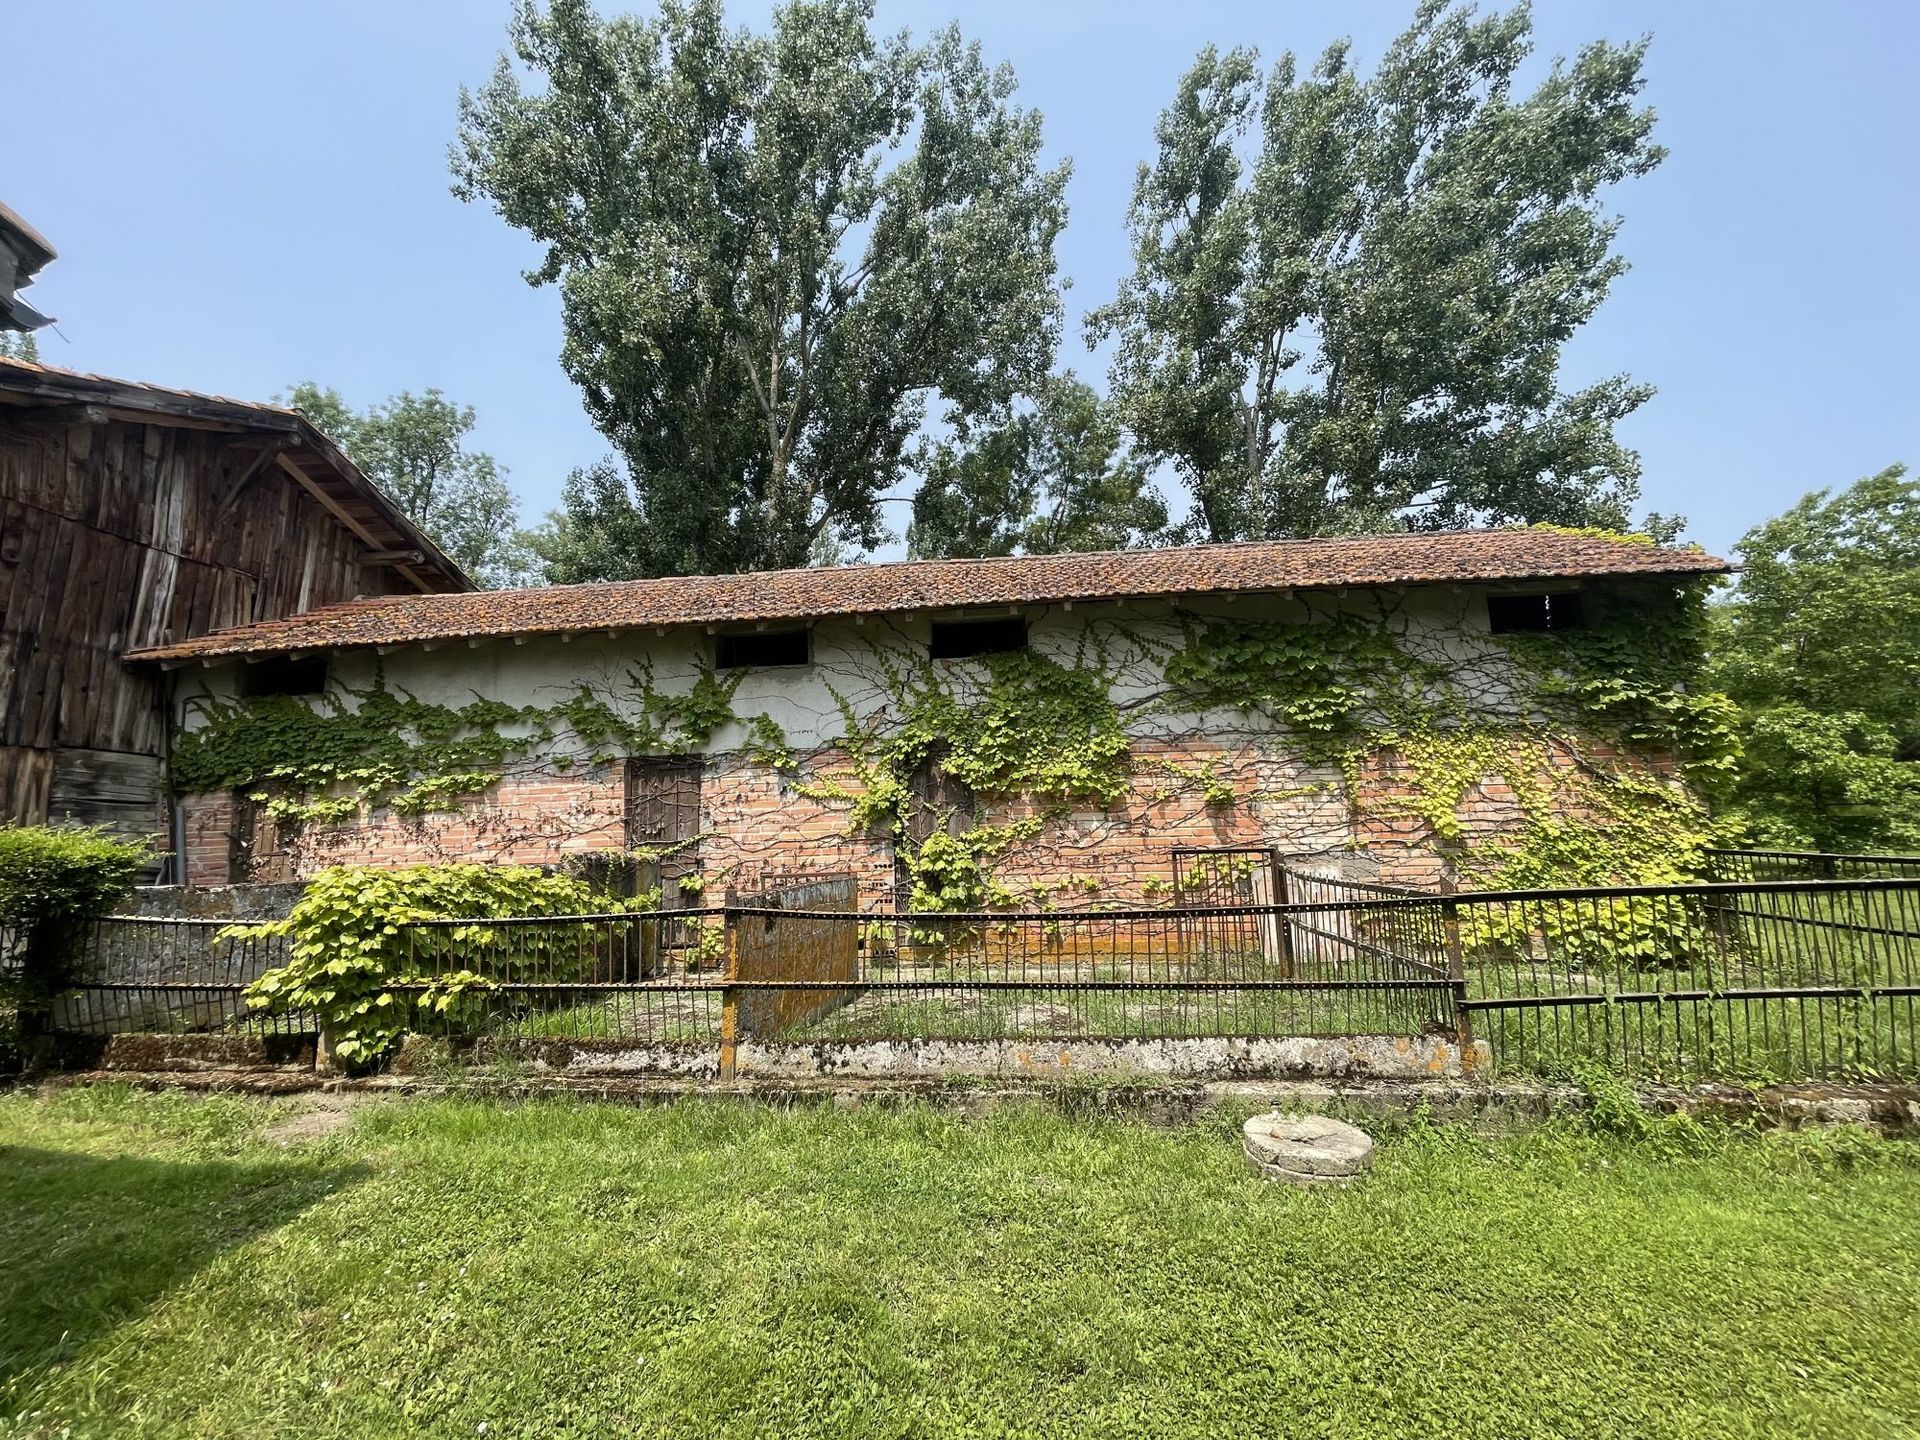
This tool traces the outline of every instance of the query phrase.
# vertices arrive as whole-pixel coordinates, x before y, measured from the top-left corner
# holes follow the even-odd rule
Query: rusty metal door
[[[647,757],[628,760],[626,804],[626,841],[629,849],[650,852],[658,859],[662,909],[680,908],[701,903],[699,895],[683,889],[682,882],[698,875],[703,761],[688,757]]]

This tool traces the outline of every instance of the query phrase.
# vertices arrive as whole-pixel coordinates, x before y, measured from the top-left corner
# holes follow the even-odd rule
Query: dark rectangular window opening
[[[1003,619],[934,622],[931,627],[930,656],[934,659],[957,659],[983,655],[1014,652],[1025,649],[1028,643],[1026,620],[1020,616]]]
[[[242,694],[249,697],[318,695],[326,689],[328,674],[327,658],[323,655],[296,659],[279,659],[247,664],[243,667],[241,679]]]
[[[802,666],[810,663],[810,631],[805,628],[722,634],[716,637],[716,667],[723,670],[756,667],[779,667]]]
[[[1560,631],[1582,628],[1586,624],[1581,595],[1573,592],[1528,595],[1490,595],[1487,599],[1490,629],[1493,634]]]

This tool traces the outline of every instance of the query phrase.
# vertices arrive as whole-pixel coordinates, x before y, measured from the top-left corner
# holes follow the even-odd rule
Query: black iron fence
[[[1707,879],[1731,883],[1799,879],[1818,880],[1886,878],[1920,879],[1920,856],[1742,849],[1719,849],[1707,851]]]
[[[702,955],[623,975],[610,974],[597,958],[630,953],[642,921],[632,916],[580,917],[572,942],[552,944],[553,921],[427,922],[411,928],[421,987],[443,986],[446,976],[466,970],[490,977],[441,1027],[444,1033],[731,1047],[748,1040],[785,1042],[1139,1040],[1418,1033],[1451,1027],[1453,987],[1442,962],[1399,953],[1373,935],[1414,933],[1403,917],[1361,931],[1345,921],[1351,904],[1027,913],[955,912],[879,916],[748,903],[700,913],[720,939]]]
[[[85,1035],[129,1033],[215,1033],[260,1035],[309,1033],[315,1028],[310,1017],[290,1014],[271,1016],[247,1006],[245,988],[269,970],[287,963],[289,942],[284,936],[233,937],[234,920],[115,916],[97,923],[88,929],[73,967],[81,983],[55,1001],[51,1022],[58,1032]]]
[[[416,1007],[420,1028],[439,1033],[714,1052],[724,1073],[748,1041],[829,1046],[877,1041],[1167,1041],[1304,1036],[1449,1035],[1502,1070],[1564,1075],[1589,1062],[1649,1079],[1920,1078],[1920,874],[1752,879],[1680,886],[1502,892],[1425,892],[1274,865],[1269,882],[1277,903],[1037,913],[854,914],[850,879],[798,879],[728,906],[675,911],[669,938],[657,913],[421,922],[406,929],[408,964],[392,988],[436,1001]],[[82,967],[85,983],[59,1003],[58,1028],[93,1033],[135,1030],[284,1033],[313,1028],[308,1016],[265,1016],[246,1007],[245,986],[284,958],[284,939],[228,939],[229,922],[118,918],[95,926]],[[1724,863],[1917,865],[1899,857],[1786,857],[1783,852],[1723,852]]]

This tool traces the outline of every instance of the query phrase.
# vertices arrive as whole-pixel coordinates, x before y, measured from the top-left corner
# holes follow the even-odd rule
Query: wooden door
[[[677,908],[702,903],[698,895],[683,888],[681,882],[698,875],[703,761],[688,757],[648,757],[629,760],[627,773],[626,838],[629,850],[647,850],[658,854],[663,908]]]

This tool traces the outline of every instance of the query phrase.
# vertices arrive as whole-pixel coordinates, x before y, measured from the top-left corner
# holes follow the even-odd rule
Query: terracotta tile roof
[[[486,637],[696,624],[737,623],[1150,596],[1180,596],[1421,583],[1543,581],[1578,577],[1703,575],[1726,572],[1727,562],[1706,554],[1539,529],[1500,530],[1269,542],[980,560],[925,561],[630,581],[507,591],[367,598],[128,654],[129,660],[160,661]]]
[[[124,380],[0,357],[0,417],[13,407],[73,406],[97,409],[111,419],[130,419],[163,426],[170,423],[280,436],[286,448],[278,461],[286,476],[303,487],[371,550],[393,553],[393,568],[423,591],[473,590],[473,581],[426,534],[318,428],[297,412],[283,407]]]

